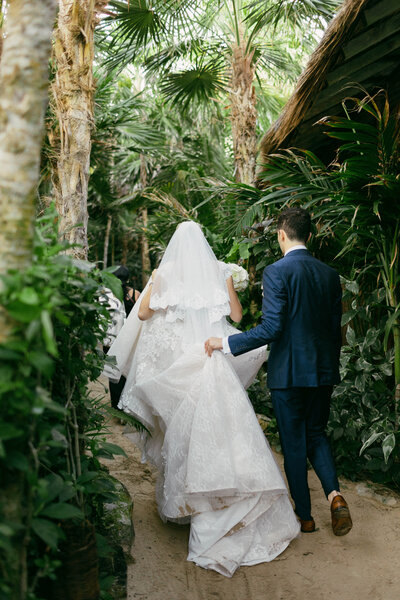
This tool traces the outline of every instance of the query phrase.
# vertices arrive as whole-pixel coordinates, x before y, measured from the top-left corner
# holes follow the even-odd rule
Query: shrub
[[[107,309],[98,302],[102,286],[106,285],[118,293],[119,282],[107,272],[101,272],[88,263],[75,260],[65,254],[66,245],[58,242],[55,211],[51,208],[37,223],[33,262],[24,272],[10,271],[3,279],[0,301],[13,321],[12,337],[0,347],[0,568],[2,575],[0,586],[0,597],[36,598],[35,591],[43,578],[55,578],[59,564],[57,550],[64,536],[61,522],[73,519],[96,518],[93,507],[115,498],[113,484],[99,461],[100,456],[111,457],[124,451],[105,441],[106,414],[100,400],[89,396],[88,384],[100,375],[105,358],[99,349],[108,320]]]

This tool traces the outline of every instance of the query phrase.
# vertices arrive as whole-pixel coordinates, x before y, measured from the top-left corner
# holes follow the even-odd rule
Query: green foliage
[[[276,27],[281,22],[285,22],[288,26],[300,27],[308,20],[314,20],[318,22],[320,26],[324,26],[322,19],[330,20],[340,4],[339,0],[278,0],[253,0],[249,5],[250,10],[247,19],[254,27],[257,32],[262,30],[271,25]]]
[[[186,110],[191,102],[196,101],[200,104],[208,101],[214,99],[219,92],[225,91],[227,86],[224,62],[220,59],[207,63],[199,62],[189,70],[182,71],[169,74],[166,80],[161,84],[161,89],[167,99],[171,100],[175,104],[179,103],[182,111]]]
[[[400,461],[399,434],[393,395],[393,377],[394,355],[393,349],[384,351],[382,341],[383,332],[385,324],[379,313],[384,314],[385,290],[381,288],[375,291],[360,303],[359,289],[353,282],[343,281],[346,291],[345,302],[352,298],[351,309],[343,315],[343,323],[347,325],[346,342],[342,348],[341,359],[341,383],[334,389],[329,427],[338,468],[341,473],[351,478],[365,477],[383,483],[389,483],[400,487]],[[357,333],[349,323],[356,318],[359,322],[358,331],[364,323],[364,333]],[[370,326],[375,320],[376,326]]]
[[[242,259],[255,266],[256,272],[280,257],[273,225],[277,213],[287,206],[298,205],[310,210],[313,218],[313,234],[308,246],[314,255],[335,267],[344,277],[346,313],[343,317],[343,325],[347,330],[346,342],[342,352],[342,383],[335,389],[330,427],[339,468],[349,477],[364,476],[398,486],[400,407],[395,391],[400,382],[399,271],[400,192],[399,129],[395,114],[390,109],[386,94],[382,92],[374,97],[347,99],[344,103],[347,118],[327,117],[321,120],[329,135],[340,142],[336,160],[328,167],[310,151],[288,150],[269,156],[264,172],[260,177],[264,182],[261,189],[240,185],[221,186],[217,192],[222,198],[221,212],[227,207],[228,214],[226,234],[237,235],[229,255],[232,260]]]
[[[114,486],[98,459],[122,453],[121,449],[105,441],[106,415],[101,398],[91,398],[87,385],[101,374],[104,359],[100,347],[109,316],[99,299],[103,285],[113,286],[117,280],[108,273],[102,273],[86,262],[73,260],[63,252],[66,246],[57,242],[56,215],[54,208],[37,221],[33,264],[23,272],[10,271],[4,278],[0,301],[13,321],[12,337],[0,347],[0,457],[1,471],[0,494],[0,568],[3,575],[0,590],[6,598],[11,594],[16,557],[29,565],[27,582],[23,583],[33,600],[39,580],[53,577],[58,564],[57,549],[64,536],[62,524],[65,520],[96,519],[96,507],[114,498]]]
[[[238,37],[239,28],[248,42],[246,51],[256,70],[255,89],[258,101],[258,135],[262,132],[278,114],[290,90],[288,83],[299,74],[306,55],[316,43],[315,28],[321,28],[321,19],[328,19],[334,8],[334,0],[290,2],[247,3],[235,0],[229,2],[160,0],[153,2],[129,0],[111,0],[98,33],[98,59],[101,65],[96,102],[96,123],[93,139],[89,201],[89,232],[91,257],[98,265],[103,257],[107,227],[112,217],[108,259],[114,264],[124,263],[141,278],[141,247],[144,234],[155,251],[151,257],[153,267],[174,225],[182,219],[193,218],[205,226],[213,238],[220,256],[230,249],[226,234],[221,235],[221,228],[233,220],[221,210],[215,188],[222,187],[232,175],[234,159],[232,146],[230,86],[232,55],[240,41]],[[148,224],[144,231],[141,216],[143,206],[148,210]],[[268,17],[259,29],[260,14]],[[233,213],[235,201],[232,194],[230,209]]]
[[[300,63],[316,42],[316,30],[324,26],[320,19],[330,19],[338,3],[333,0],[310,0],[298,2],[267,1],[246,3],[240,0],[221,2],[210,0],[203,2],[156,1],[152,3],[123,0],[111,0],[112,15],[103,23],[103,34],[101,46],[106,56],[106,62],[111,69],[121,69],[131,64],[141,65],[155,82],[158,77],[159,89],[167,99],[185,110],[193,103],[197,111],[203,109],[205,105],[226,102],[229,93],[230,61],[235,49],[245,41],[245,51],[256,70],[259,81],[280,82],[281,88],[286,85],[288,78],[293,81],[300,72]],[[273,85],[258,89],[266,101],[270,92],[274,101]]]

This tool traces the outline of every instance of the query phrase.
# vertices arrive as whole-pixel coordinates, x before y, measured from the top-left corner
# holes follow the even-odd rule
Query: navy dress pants
[[[271,395],[279,431],[281,444],[284,456],[284,467],[291,495],[294,501],[296,514],[302,519],[311,520],[311,506],[309,489],[307,479],[307,457],[320,480],[326,496],[333,490],[339,490],[339,485],[329,442],[326,435],[326,428],[329,416],[332,386],[321,386],[314,388],[305,388],[271,389]]]

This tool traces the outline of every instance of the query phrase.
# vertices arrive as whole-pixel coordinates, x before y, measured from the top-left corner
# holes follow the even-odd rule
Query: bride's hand
[[[211,337],[205,341],[205,352],[211,357],[212,354],[214,350],[222,350],[223,347],[222,342],[222,338]]]
[[[157,269],[154,269],[152,272],[152,280],[154,281],[155,278],[157,273]]]

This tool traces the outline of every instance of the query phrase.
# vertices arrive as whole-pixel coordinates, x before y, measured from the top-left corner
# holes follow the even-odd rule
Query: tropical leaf
[[[227,85],[226,66],[224,61],[220,59],[206,64],[200,63],[196,66],[187,70],[169,74],[166,79],[161,85],[161,89],[164,94],[173,104],[178,105],[184,112],[188,107],[194,100],[200,103],[204,103],[216,98],[220,92],[227,91]]]
[[[203,38],[193,37],[182,41],[178,43],[174,43],[161,48],[156,52],[145,59],[144,63],[144,67],[148,73],[159,75],[170,72],[179,61],[183,59],[195,62],[202,56],[218,56],[222,52],[226,52],[227,48],[226,44],[221,40],[210,41]]]
[[[322,25],[323,21],[329,21],[340,4],[339,0],[253,0],[247,6],[247,15],[246,20],[252,27],[253,35],[271,27],[275,28],[281,23],[301,28],[313,21]]]
[[[81,510],[71,504],[64,502],[59,502],[50,504],[40,511],[39,516],[42,516],[55,519],[64,519],[77,518],[82,519],[84,515]]]

